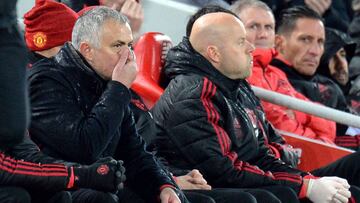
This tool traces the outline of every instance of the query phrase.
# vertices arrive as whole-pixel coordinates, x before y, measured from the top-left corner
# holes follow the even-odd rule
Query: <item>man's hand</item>
[[[176,177],[176,182],[182,190],[186,189],[187,190],[211,190],[211,186],[207,184],[207,182],[203,177],[202,175],[198,170],[194,169],[187,174],[183,176]]]
[[[331,6],[332,0],[305,0],[305,4],[310,8],[317,12],[318,14],[322,16],[329,8]]]
[[[349,190],[350,186],[345,179],[340,178],[336,177],[323,177],[319,179],[310,179],[308,185],[307,197],[313,202],[316,203],[338,202],[343,203],[347,203],[349,198],[351,197],[351,194]]]
[[[117,81],[123,84],[127,87],[130,88],[130,87],[132,83],[135,79],[138,71],[137,65],[135,61],[135,56],[133,51],[126,47],[124,47],[120,52],[120,58],[113,71],[112,76],[112,80]]]
[[[144,19],[144,14],[142,6],[140,0],[136,1],[137,0],[102,0],[102,4],[111,8],[118,11],[124,15],[129,19],[131,28],[134,34],[138,33],[139,32]]]
[[[123,162],[121,161],[117,161],[110,157],[100,159],[96,162],[91,165],[87,166],[79,166],[69,167],[69,171],[70,177],[67,186],[68,189],[77,188],[89,188],[102,191],[115,192],[122,187],[125,180],[126,179],[125,174],[125,168],[122,166]]]
[[[137,33],[139,32],[144,19],[144,15],[143,10],[141,3],[134,0],[126,0],[122,7],[121,6],[120,13],[121,13],[127,17],[129,19],[131,28],[132,28],[133,33]]]
[[[296,120],[295,112],[291,109],[286,109],[285,111],[288,117],[294,120],[295,118]]]
[[[179,198],[173,189],[169,187],[165,187],[164,190],[163,188],[160,194],[160,197],[161,203],[181,203],[180,199]]]

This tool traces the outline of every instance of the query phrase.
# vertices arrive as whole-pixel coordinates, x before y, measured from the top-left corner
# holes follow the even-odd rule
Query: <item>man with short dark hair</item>
[[[325,28],[321,17],[314,11],[306,7],[294,7],[283,11],[280,19],[278,23],[277,34],[275,41],[276,49],[279,53],[279,54],[270,64],[282,70],[287,76],[294,88],[312,101],[321,103],[329,107],[338,109],[339,110],[349,112],[344,95],[339,87],[329,79],[321,75],[315,74],[320,62],[320,59],[324,52],[325,34]],[[337,125],[337,135],[344,135],[347,127],[343,125]],[[319,80],[327,81],[326,83],[334,85],[323,86],[319,82]]]

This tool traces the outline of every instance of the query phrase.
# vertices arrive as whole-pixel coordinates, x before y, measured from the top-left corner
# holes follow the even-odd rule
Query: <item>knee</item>
[[[199,193],[195,191],[183,191],[183,194],[185,195],[180,195],[179,198],[181,201],[182,202],[187,202],[186,199],[190,202],[194,202],[209,203],[216,203],[216,201],[211,197],[204,194]]]
[[[6,192],[5,198],[0,202],[23,203],[29,203],[31,202],[31,198],[29,193],[24,189],[19,187],[7,187]]]
[[[241,202],[246,203],[256,203],[258,202],[254,196],[252,194],[248,193],[243,193],[245,194],[242,194],[241,198]]]
[[[48,202],[65,203],[70,203],[72,202],[72,198],[70,193],[66,191],[60,191],[62,192],[58,192],[53,195],[48,201]]]
[[[296,193],[292,188],[283,186],[279,186],[276,188],[276,192],[273,192],[274,195],[282,202],[288,202],[295,203],[300,202]]]
[[[262,203],[260,202],[273,203],[281,203],[280,199],[279,199],[272,193],[266,190],[260,189],[251,189],[247,191],[254,196],[257,202]]]

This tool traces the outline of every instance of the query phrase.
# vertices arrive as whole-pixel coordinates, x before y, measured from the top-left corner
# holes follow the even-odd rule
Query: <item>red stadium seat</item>
[[[301,161],[298,168],[305,171],[310,171],[319,168],[337,160],[338,159],[343,157],[354,152],[354,151],[347,149],[335,146],[301,136],[290,133],[287,133],[282,131],[280,132],[287,142],[295,148],[301,149]]]
[[[136,56],[136,60],[139,70],[139,72],[131,88],[143,99],[148,108],[151,108],[156,102],[159,98],[163,92],[163,89],[159,86],[161,71],[164,65],[164,60],[168,50],[172,47],[172,43],[171,38],[161,33],[155,32],[149,32],[140,37],[140,38],[134,47],[134,51]]]

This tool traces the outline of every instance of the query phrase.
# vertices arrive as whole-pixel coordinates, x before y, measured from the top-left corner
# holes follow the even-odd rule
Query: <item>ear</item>
[[[283,53],[284,46],[286,42],[285,36],[281,35],[278,35],[278,33],[275,37],[275,48],[279,53]]]
[[[218,47],[213,45],[211,45],[207,47],[206,51],[206,55],[207,55],[209,60],[211,60],[209,61],[216,64],[220,63],[221,59],[221,56],[220,51]]]
[[[94,56],[92,55],[94,55],[93,48],[88,44],[90,43],[85,42],[81,42],[79,47],[79,51],[85,59],[89,62],[91,62],[92,61]]]

